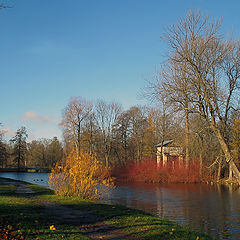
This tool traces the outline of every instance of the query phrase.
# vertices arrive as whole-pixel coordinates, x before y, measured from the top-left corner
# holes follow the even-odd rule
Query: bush
[[[86,153],[80,153],[78,156],[77,153],[73,151],[66,158],[63,164],[57,163],[55,167],[51,172],[49,179],[49,183],[50,187],[54,190],[56,194],[61,195],[73,196],[77,196],[81,197],[85,199],[96,199],[100,197],[99,187],[103,186],[113,186],[113,180],[110,176],[109,170],[100,162],[93,156]]]
[[[200,172],[200,167],[198,161],[192,161],[189,165],[189,167],[186,167],[185,163],[181,163],[176,160],[157,166],[156,160],[144,160],[140,163],[135,163],[121,169],[113,172],[113,175],[117,178],[122,180],[133,181],[139,181],[159,183],[194,183],[205,182],[213,179],[212,178],[207,171],[202,171],[202,175]],[[207,169],[203,167],[204,170]]]

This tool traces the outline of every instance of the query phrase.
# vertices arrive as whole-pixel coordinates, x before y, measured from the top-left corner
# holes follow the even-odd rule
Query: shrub
[[[192,161],[187,168],[185,164],[177,161],[171,161],[165,164],[160,164],[158,167],[155,160],[143,160],[142,162],[137,164],[135,163],[121,169],[117,171],[114,171],[113,175],[117,178],[122,180],[133,181],[139,181],[161,183],[197,183],[212,180],[212,178],[207,171],[202,171],[202,175],[200,172],[200,167],[198,161]],[[204,166],[203,169],[207,169]]]
[[[93,156],[86,153],[80,153],[78,156],[76,152],[72,151],[66,158],[63,164],[57,163],[55,167],[51,172],[49,179],[49,183],[50,187],[54,190],[56,194],[61,195],[74,196],[78,196],[87,199],[96,199],[100,197],[99,187],[104,186],[113,186],[113,180],[110,176],[109,170],[100,162]]]

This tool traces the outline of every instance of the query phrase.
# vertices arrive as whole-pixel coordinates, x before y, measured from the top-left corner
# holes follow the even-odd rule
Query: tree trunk
[[[200,177],[202,180],[202,173],[203,161],[202,152],[202,148],[199,156],[199,163],[200,167],[199,172],[200,170],[199,175],[200,173]]]
[[[77,141],[78,147],[77,152],[78,150],[78,156],[80,154],[81,148],[81,127],[80,123],[81,125],[80,120],[77,127]]]
[[[186,167],[189,167],[189,147],[190,139],[189,135],[190,137],[189,128],[189,117],[188,106],[188,102],[185,107],[185,144],[186,154],[185,159],[186,163]]]
[[[231,168],[234,175],[239,185],[240,185],[240,173],[231,156],[231,154],[229,148],[226,143],[219,129],[212,124],[211,123],[211,127],[212,129],[215,133],[217,137],[221,147],[224,153],[226,161],[229,165],[229,168]]]
[[[232,167],[233,166],[229,165],[229,174],[228,181],[232,181],[233,175]]]
[[[20,167],[21,153],[21,148],[19,144],[18,151],[17,163],[18,165],[18,171],[20,171]]]
[[[222,163],[222,157],[220,157],[219,160],[218,167],[217,180],[219,181],[221,177],[221,173],[222,165],[221,167]]]

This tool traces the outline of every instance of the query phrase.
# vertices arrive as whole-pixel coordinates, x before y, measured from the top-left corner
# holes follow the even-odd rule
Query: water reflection
[[[163,218],[168,218],[182,225],[186,225],[196,230],[207,233],[213,237],[218,239],[235,240],[240,239],[240,188],[231,185],[227,186],[199,184],[169,184],[165,185],[137,183],[118,183],[116,188],[105,192],[103,200],[105,202],[115,204],[120,204],[148,212]],[[0,177],[5,177],[35,183],[44,186],[48,185],[48,173],[0,173]]]
[[[102,200],[109,203],[116,203],[143,210],[163,218],[169,218],[182,225],[187,225],[194,229],[199,230],[219,239],[240,239],[240,189],[230,185],[229,187],[217,185],[195,184],[170,184],[166,185],[134,183],[128,184],[119,183],[117,188],[113,190]]]

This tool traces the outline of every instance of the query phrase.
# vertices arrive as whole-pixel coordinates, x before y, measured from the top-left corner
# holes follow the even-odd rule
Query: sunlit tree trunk
[[[185,106],[185,148],[186,150],[185,155],[186,167],[189,167],[189,153],[190,137],[190,132],[189,128],[190,130],[189,123],[189,116],[188,103],[186,103]]]
[[[221,177],[222,161],[222,157],[219,158],[218,167],[217,180],[219,181]]]
[[[234,174],[234,175],[240,185],[240,173],[237,167],[232,158],[230,150],[224,138],[219,129],[217,129],[217,127],[211,124],[211,127],[212,129],[215,133],[217,137],[222,149],[224,153],[226,162],[229,164],[229,168],[231,168],[231,170]]]

